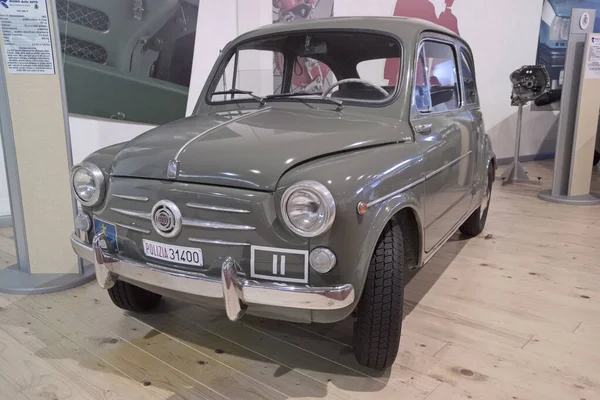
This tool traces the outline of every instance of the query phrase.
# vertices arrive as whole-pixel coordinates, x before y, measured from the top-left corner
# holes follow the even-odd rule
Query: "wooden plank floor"
[[[94,283],[61,293],[33,296],[0,295],[0,399],[325,399],[424,399],[591,400],[600,398],[600,207],[574,207],[541,202],[536,197],[537,191],[550,185],[552,162],[526,163],[530,176],[542,178],[540,185],[494,185],[493,198],[486,232],[470,241],[456,235],[425,268],[408,278],[401,350],[391,370],[381,373],[360,367],[353,358],[351,348],[352,320],[330,325],[302,325],[246,317],[239,323],[228,322],[222,310],[186,304],[170,300],[164,301],[159,312],[145,315],[125,313],[113,306],[106,293]],[[0,260],[10,253],[10,232],[0,232]],[[600,189],[600,178],[596,170],[593,184]]]

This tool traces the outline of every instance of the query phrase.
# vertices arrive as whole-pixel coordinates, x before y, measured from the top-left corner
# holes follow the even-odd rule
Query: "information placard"
[[[16,74],[55,74],[55,69],[47,5],[45,0],[0,0],[0,25],[3,37],[5,58],[9,73]]]
[[[600,34],[590,34],[588,40],[589,40],[588,47],[585,71],[585,79],[600,79]]]

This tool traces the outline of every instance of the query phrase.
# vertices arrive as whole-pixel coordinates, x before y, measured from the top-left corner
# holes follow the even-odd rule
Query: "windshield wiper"
[[[313,95],[322,96],[322,92],[310,92],[300,91],[300,92],[280,94],[275,94],[266,96],[265,99],[267,100],[280,98],[284,98],[300,96],[307,95]],[[329,97],[324,98],[319,96],[318,100],[319,100],[331,103],[337,106],[336,111],[341,111],[343,108],[343,101]]]
[[[249,96],[260,103],[261,106],[264,106],[266,103],[265,98],[256,95],[251,91],[242,90],[238,89],[229,89],[229,90],[213,92],[212,95],[216,95],[237,94],[244,94]]]

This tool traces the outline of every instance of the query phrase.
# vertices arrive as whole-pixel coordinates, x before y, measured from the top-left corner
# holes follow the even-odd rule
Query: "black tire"
[[[159,303],[162,296],[123,281],[117,281],[113,287],[107,290],[113,303],[118,307],[125,310],[136,312],[146,312],[155,308]]]
[[[478,235],[483,232],[486,222],[488,214],[490,201],[491,199],[493,182],[495,178],[495,173],[493,165],[489,165],[487,173],[487,185],[488,195],[485,208],[482,213],[482,208],[483,204],[475,210],[467,220],[463,223],[459,229],[461,233],[473,237]]]
[[[403,298],[404,250],[402,234],[400,226],[391,220],[386,226],[378,242],[371,260],[364,289],[356,311],[357,317],[354,324],[353,341],[353,348],[356,359],[361,365],[376,369],[384,369],[392,364],[395,360],[398,352],[400,341],[403,311]]]
[[[595,151],[594,153],[593,166],[597,166],[600,161],[600,153],[599,151]]]

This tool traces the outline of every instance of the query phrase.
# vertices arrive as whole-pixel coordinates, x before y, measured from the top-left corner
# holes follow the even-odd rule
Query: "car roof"
[[[384,33],[390,33],[400,38],[412,39],[424,31],[431,31],[459,38],[455,33],[439,25],[420,19],[401,17],[383,17],[361,16],[359,17],[338,17],[302,20],[291,22],[281,22],[263,26],[239,36],[234,42],[236,43],[261,36],[274,34],[300,32],[308,30],[342,29],[355,30],[365,30],[378,31]]]

